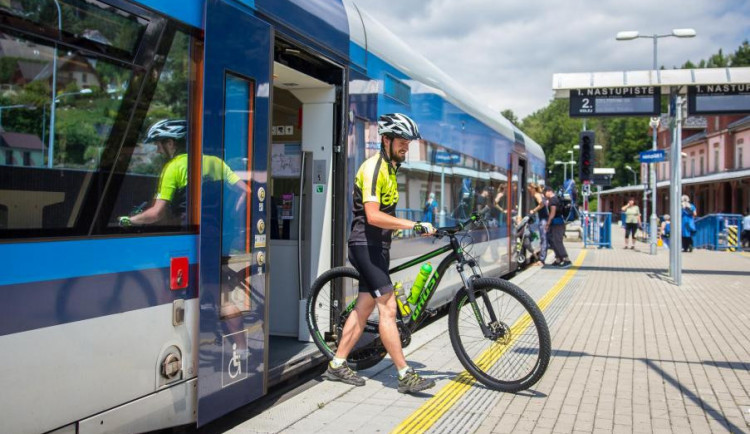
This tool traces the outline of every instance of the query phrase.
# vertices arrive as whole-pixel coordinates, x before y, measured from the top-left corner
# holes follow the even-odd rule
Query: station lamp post
[[[628,165],[625,165],[625,169],[633,173],[633,185],[637,185],[636,174],[636,173],[632,167]]]
[[[72,92],[63,93],[57,96],[53,99],[51,103],[50,126],[50,131],[48,143],[48,155],[47,168],[53,168],[54,147],[54,143],[55,125],[56,121],[55,116],[56,103],[62,98],[68,96],[84,94],[91,94],[93,91],[87,88],[85,88],[78,91]]]
[[[673,29],[671,33],[665,34],[642,35],[637,31],[622,31],[617,33],[616,40],[630,40],[638,38],[649,38],[653,40],[653,69],[656,73],[658,69],[657,54],[657,43],[658,39],[667,37],[690,38],[696,36],[696,31],[691,28],[684,28],[680,29]],[[656,255],[656,227],[658,219],[656,213],[657,191],[656,182],[656,169],[654,163],[649,163],[650,187],[652,198],[652,209],[651,209],[649,234],[650,254]],[[657,133],[659,122],[659,117],[652,117],[650,123],[653,135],[652,146],[653,151],[657,151]]]
[[[566,162],[557,160],[553,162],[556,165],[563,165],[564,169],[564,174],[563,185],[564,185],[566,180],[568,179],[567,176],[567,166],[570,165],[571,167],[571,174],[572,176],[573,167],[576,163],[576,162],[572,160]],[[568,151],[571,152],[573,151]]]

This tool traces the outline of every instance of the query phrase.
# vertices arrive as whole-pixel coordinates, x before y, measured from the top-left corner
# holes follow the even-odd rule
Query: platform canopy
[[[552,83],[552,88],[555,92],[555,98],[569,98],[571,90],[582,89],[617,88],[630,87],[660,87],[663,94],[668,94],[670,87],[686,87],[679,91],[685,94],[687,86],[704,85],[750,85],[750,67],[740,67],[728,68],[682,69],[648,70],[634,71],[587,72],[579,73],[554,73]]]

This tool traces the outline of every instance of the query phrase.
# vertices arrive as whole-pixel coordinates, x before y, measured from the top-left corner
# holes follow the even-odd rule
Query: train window
[[[132,226],[140,230],[154,230],[165,231],[186,229],[190,222],[190,145],[191,133],[188,120],[188,97],[191,85],[190,68],[190,36],[178,30],[175,35],[143,122],[138,141],[129,159],[125,175],[121,182],[115,205],[108,220],[109,228],[123,224],[123,217],[128,217]]]
[[[27,0],[23,1],[2,2],[0,9],[18,19],[18,26],[23,28],[24,22],[38,26],[43,26],[48,33],[59,35],[66,41],[77,41],[77,45],[97,46],[97,51],[107,51],[113,54],[126,55],[132,58],[148,23],[146,19],[94,0]]]
[[[0,238],[83,235],[102,233],[139,220],[134,216],[152,205],[165,161],[155,140],[147,140],[148,128],[159,120],[187,120],[191,75],[190,35],[173,28],[166,32],[158,52],[166,54],[164,65],[159,64],[158,82],[150,90],[143,84],[143,69],[104,54],[138,52],[146,20],[95,1],[60,1],[64,45],[48,42],[58,36],[57,17],[55,2],[8,2],[0,6],[0,13],[10,25],[0,30],[0,166],[0,209],[6,210],[0,220]],[[158,230],[184,230],[187,223],[177,210],[177,203],[185,203],[185,191],[176,190],[166,219],[140,222]],[[54,22],[54,32],[46,35],[43,27],[31,29],[25,23],[49,24],[51,18]],[[134,131],[142,122],[144,129],[139,139]],[[91,50],[94,43],[102,49]]]

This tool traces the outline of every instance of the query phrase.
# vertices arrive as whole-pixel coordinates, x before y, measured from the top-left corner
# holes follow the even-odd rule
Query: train
[[[0,2],[0,259],[0,425],[4,432],[141,432],[188,425],[200,427],[267,394],[270,388],[322,362],[303,321],[306,292],[314,278],[332,266],[345,265],[354,175],[362,161],[380,149],[376,118],[383,113],[402,112],[417,121],[423,138],[413,142],[398,175],[400,194],[397,215],[447,226],[473,212],[484,213],[486,223],[465,235],[466,250],[477,258],[485,274],[503,276],[516,271],[512,236],[517,218],[527,213],[532,200],[526,186],[544,182],[545,156],[540,146],[497,112],[484,105],[351,0],[24,0]],[[405,231],[396,234],[390,254],[394,265],[434,248],[434,241]],[[460,281],[448,275],[432,302],[435,309],[449,302]],[[438,206],[426,215],[425,202],[432,196]],[[407,286],[414,276],[396,275]]]

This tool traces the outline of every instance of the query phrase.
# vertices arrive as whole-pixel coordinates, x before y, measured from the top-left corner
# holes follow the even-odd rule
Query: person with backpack
[[[566,249],[563,243],[563,239],[565,234],[565,221],[562,214],[562,204],[560,199],[555,193],[553,188],[549,186],[545,186],[544,190],[544,194],[548,201],[547,203],[548,215],[546,224],[547,228],[549,243],[555,253],[555,261],[550,265],[561,268],[569,268],[571,265]]]

